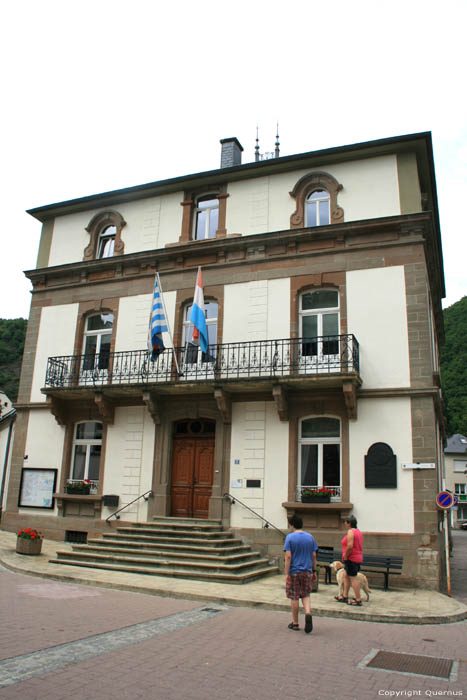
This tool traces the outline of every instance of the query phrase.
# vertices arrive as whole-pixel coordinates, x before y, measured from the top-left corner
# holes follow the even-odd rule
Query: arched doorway
[[[186,419],[174,423],[171,478],[171,516],[181,517],[207,518],[209,511],[209,501],[211,496],[214,470],[215,435],[215,421],[201,418],[194,420]]]

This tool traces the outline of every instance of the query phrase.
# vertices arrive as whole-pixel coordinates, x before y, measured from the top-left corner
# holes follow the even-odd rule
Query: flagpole
[[[172,343],[173,355],[175,362],[177,370],[178,375],[181,376],[182,374],[180,370],[176,354],[176,350],[174,344],[167,313],[162,289],[160,279],[159,272],[156,272],[156,276],[158,283],[161,298],[165,317],[166,321],[167,329],[171,343]]]

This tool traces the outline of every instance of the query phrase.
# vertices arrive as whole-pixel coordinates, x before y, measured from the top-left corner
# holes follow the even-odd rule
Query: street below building
[[[467,621],[430,625],[411,625],[356,621],[338,618],[314,617],[314,631],[309,635],[304,634],[302,616],[300,632],[288,631],[289,613],[230,606],[197,600],[188,601],[132,592],[107,589],[28,576],[0,568],[0,581],[2,604],[0,638],[0,699],[32,700],[100,700],[121,699],[206,700],[212,696],[220,700],[288,700],[307,698],[321,700],[367,700],[388,697],[451,695],[461,696],[467,692]],[[366,666],[379,651],[399,652],[407,663],[417,655],[425,657],[423,673],[439,674],[435,667],[438,659],[452,660],[443,678],[384,670]]]

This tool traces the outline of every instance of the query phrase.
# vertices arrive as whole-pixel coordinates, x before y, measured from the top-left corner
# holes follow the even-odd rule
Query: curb
[[[0,551],[0,563],[7,569],[15,573],[80,585],[117,590],[176,599],[212,602],[233,607],[242,607],[290,613],[290,604],[267,602],[259,600],[241,600],[227,596],[201,594],[185,591],[172,591],[150,587],[104,581],[91,581],[81,577],[58,573],[40,572],[25,570],[5,560]],[[366,612],[360,609],[357,611],[341,609],[313,609],[313,616],[335,618],[380,623],[422,625],[457,623],[467,619],[467,606],[464,610],[459,612],[443,616],[439,615],[419,616],[412,615],[408,616]]]

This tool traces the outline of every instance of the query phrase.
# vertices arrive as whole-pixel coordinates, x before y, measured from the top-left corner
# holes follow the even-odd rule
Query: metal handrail
[[[224,499],[230,499],[231,504],[234,505],[237,501],[241,505],[247,509],[257,517],[261,519],[265,523],[264,528],[268,528],[271,527],[275,530],[284,538],[288,535],[278,528],[273,524],[251,508],[235,496],[227,492],[223,494]]]
[[[150,490],[134,499],[130,502],[126,504],[110,515],[106,518],[106,522],[109,522],[110,519],[115,516],[115,517],[118,521],[121,517],[117,514],[119,513],[135,502],[141,499],[142,497],[146,502],[152,494],[152,490]]]

